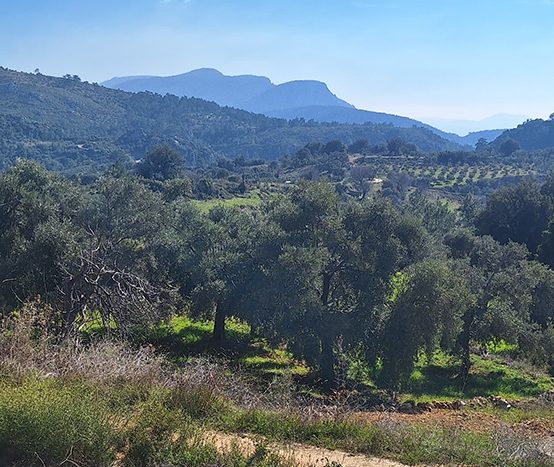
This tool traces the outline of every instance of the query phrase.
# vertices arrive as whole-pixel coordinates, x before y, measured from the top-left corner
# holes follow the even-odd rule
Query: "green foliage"
[[[95,388],[86,382],[43,381],[28,379],[18,383],[1,382],[0,390],[0,464],[13,466],[52,466],[67,463],[93,467],[108,467],[117,461],[119,465],[133,467],[158,465],[166,463],[196,467],[219,465],[227,467],[244,467],[251,465],[262,467],[274,467],[287,465],[283,460],[259,448],[253,456],[247,456],[236,447],[225,453],[217,450],[196,420],[228,412],[227,403],[200,389],[182,388],[169,392],[160,388],[138,390],[131,398],[125,387],[110,385],[101,389]]]
[[[0,288],[3,292],[1,301],[13,307],[20,300],[40,294],[47,295],[59,282],[63,274],[63,266],[74,253],[74,243],[79,234],[71,224],[77,217],[83,206],[82,195],[77,188],[59,176],[47,171],[34,162],[19,160],[10,170],[0,176],[0,261],[0,273],[3,278]]]
[[[105,324],[113,319],[121,331],[135,324],[157,318],[161,297],[165,299],[164,307],[169,311],[171,307],[171,291],[167,284],[164,266],[151,256],[160,250],[160,226],[170,229],[169,215],[160,195],[151,191],[137,179],[129,176],[118,178],[106,175],[86,189],[69,183],[32,162],[18,161],[12,168],[0,176],[0,202],[4,211],[0,225],[0,269],[6,279],[1,284],[2,297],[0,301],[12,307],[20,301],[32,300],[39,295],[60,313],[68,332],[87,307],[97,308]]]
[[[286,196],[270,204],[269,228],[258,250],[265,254],[261,259],[261,283],[256,282],[251,294],[253,299],[252,309],[263,313],[259,324],[265,332],[283,337],[293,352],[319,368],[322,381],[329,386],[335,385],[336,345],[339,339],[347,349],[362,344],[369,356],[376,346],[375,332],[380,325],[381,318],[375,311],[388,290],[390,278],[401,265],[410,263],[425,254],[423,229],[416,223],[404,220],[389,203],[382,199],[368,199],[365,203],[342,206],[337,195],[328,184],[319,183],[305,184],[296,187]]]
[[[382,363],[381,381],[392,388],[407,384],[419,355],[441,349],[461,357],[460,388],[469,382],[472,346],[504,341],[514,349],[511,355],[544,367],[552,366],[551,300],[554,295],[554,274],[545,266],[529,260],[529,252],[515,242],[504,245],[489,237],[477,237],[468,230],[454,230],[460,223],[447,203],[431,201],[419,193],[412,193],[400,209],[378,194],[345,201],[333,184],[322,182],[292,184],[283,195],[273,194],[257,206],[243,207],[219,205],[203,213],[169,186],[187,179],[146,180],[116,169],[85,186],[70,183],[32,163],[20,161],[1,176],[0,268],[8,278],[1,283],[1,302],[9,313],[20,300],[31,301],[38,296],[55,311],[53,320],[63,337],[90,316],[108,332],[135,333],[152,325],[149,339],[169,350],[176,361],[197,352],[234,348],[234,360],[262,374],[306,374],[308,367],[324,386],[334,386],[338,369],[348,378],[355,373],[368,381]],[[515,199],[549,199],[549,181],[541,188],[525,184],[513,190]],[[173,314],[176,305],[206,323],[175,321],[156,327],[162,319]],[[237,335],[232,317],[247,323]],[[355,371],[343,365],[344,358],[358,361]],[[498,194],[506,211],[509,203]],[[249,198],[258,203],[257,192]],[[304,363],[294,362],[288,352]],[[522,213],[530,203],[522,203]]]
[[[505,132],[494,142],[494,146],[498,148],[505,147],[507,153],[520,147],[526,150],[536,150],[554,147],[554,122],[550,120],[533,119],[535,120],[529,120],[516,128]]]
[[[178,177],[182,173],[184,164],[181,155],[169,146],[163,145],[154,148],[148,152],[143,160],[136,167],[137,173],[143,177],[148,179],[164,181]]]
[[[58,465],[69,460],[84,465],[92,466],[107,465],[114,455],[114,450],[121,440],[114,429],[109,408],[101,395],[87,388],[76,386],[59,386],[50,383],[30,380],[19,386],[3,383],[0,387],[0,464],[5,465]]]
[[[444,235],[455,228],[456,224],[456,214],[450,208],[447,202],[439,201],[433,202],[428,200],[422,192],[414,192],[409,198],[404,208],[407,213],[421,219],[424,226],[429,233],[439,236]]]
[[[500,153],[504,155],[505,156],[510,156],[516,151],[520,149],[520,146],[518,142],[510,138],[507,138],[500,144],[499,149]]]
[[[496,192],[487,200],[487,204],[484,210],[480,212],[475,221],[477,228],[481,234],[492,236],[501,243],[506,243],[510,241],[518,242],[526,245],[532,253],[536,253],[541,242],[543,233],[546,229],[551,215],[554,211],[550,197],[543,194],[539,186],[534,183],[524,183],[513,187],[506,187]]]
[[[544,263],[548,265],[552,268],[554,268],[554,220],[551,220],[548,225],[542,233],[542,242],[538,248],[538,258]]]
[[[462,317],[468,307],[472,305],[469,285],[463,275],[464,271],[453,262],[430,260],[418,263],[407,269],[401,279],[395,281],[395,290],[390,303],[391,314],[386,326],[384,342],[382,379],[386,385],[395,388],[405,385],[412,372],[419,353],[424,351],[429,356],[439,345],[446,350],[453,349],[456,338],[459,334],[462,324]]]

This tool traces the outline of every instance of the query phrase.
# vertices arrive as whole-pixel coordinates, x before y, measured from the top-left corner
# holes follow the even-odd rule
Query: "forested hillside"
[[[80,171],[88,172],[118,161],[127,161],[142,158],[149,148],[160,143],[168,143],[175,147],[190,165],[200,165],[212,162],[219,156],[273,159],[295,151],[311,141],[328,141],[337,139],[348,143],[365,137],[374,145],[397,138],[416,145],[421,151],[436,151],[456,147],[428,130],[420,128],[398,128],[388,125],[355,125],[321,124],[299,120],[289,122],[219,106],[202,100],[142,93],[134,94],[108,89],[95,84],[83,83],[76,75],[59,78],[0,69],[0,167],[4,167],[20,156],[39,160],[51,169],[69,172]]]
[[[554,113],[549,120],[536,119],[528,121],[514,129],[506,131],[502,135],[498,137],[494,143],[496,147],[500,147],[505,142],[514,142],[510,145],[516,149],[520,148],[529,151],[545,149],[554,147]]]

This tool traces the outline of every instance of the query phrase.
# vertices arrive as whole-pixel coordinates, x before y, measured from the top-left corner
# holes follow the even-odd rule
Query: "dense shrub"
[[[30,380],[20,385],[3,384],[0,388],[0,464],[28,466],[35,465],[59,465],[66,460],[71,460],[83,466],[95,466],[106,465],[113,459],[115,446],[120,444],[106,404],[101,396],[82,386],[75,385],[59,386],[46,381]]]

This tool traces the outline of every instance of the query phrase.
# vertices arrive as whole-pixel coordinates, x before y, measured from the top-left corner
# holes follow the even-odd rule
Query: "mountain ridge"
[[[479,138],[471,134],[463,136],[443,131],[423,122],[407,117],[391,114],[360,109],[337,97],[324,82],[313,80],[298,80],[274,85],[269,78],[263,76],[249,75],[228,76],[213,68],[202,68],[177,75],[165,77],[139,76],[118,77],[101,83],[106,87],[132,92],[150,91],[163,95],[167,93],[182,97],[197,97],[223,105],[258,113],[273,117],[291,120],[300,118],[325,123],[363,124],[367,123],[390,124],[402,128],[409,128],[413,126],[427,128],[436,134],[457,144],[474,146]],[[501,134],[503,130],[486,130],[482,135],[490,142]]]
[[[313,80],[297,80],[275,85],[268,77],[247,74],[231,76],[225,75],[215,68],[201,68],[180,74],[164,77],[148,75],[120,77],[113,78],[100,84],[107,87],[132,92],[150,91],[163,95],[168,93],[181,97],[195,97],[214,102],[220,105],[233,107],[259,113],[286,108],[301,107],[316,103],[340,107],[353,107],[352,105],[334,95],[324,82]]]

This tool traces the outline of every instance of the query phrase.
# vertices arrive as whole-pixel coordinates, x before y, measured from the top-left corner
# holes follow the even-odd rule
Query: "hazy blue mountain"
[[[299,109],[312,106],[333,107],[350,109],[354,109],[354,107],[331,93],[326,84],[318,81],[309,81],[294,81],[275,86],[275,85],[258,96],[245,103],[244,108],[250,111],[267,114],[276,111],[280,111],[290,109]]]
[[[168,94],[205,99],[219,104],[279,118],[312,120],[318,122],[334,122],[348,124],[389,124],[400,128],[423,127],[456,144],[473,146],[482,137],[492,142],[503,130],[488,130],[484,132],[471,133],[464,137],[441,130],[417,120],[392,114],[357,109],[352,105],[333,94],[325,83],[317,81],[295,81],[277,85],[273,84],[269,78],[251,75],[237,76],[227,76],[214,69],[200,69],[179,75],[167,77],[135,76],[114,78],[102,84],[107,87],[132,92],[149,91],[163,95]]]
[[[249,75],[237,76],[227,76],[214,69],[200,69],[179,75],[167,77],[140,76],[136,77],[118,77],[102,83],[104,86],[131,92],[149,91],[164,95],[168,93],[182,97],[193,97],[215,102],[220,105],[234,107],[258,113],[316,105],[326,106],[351,107],[351,105],[332,94],[325,83],[314,81],[295,81],[278,85],[273,84],[267,77]]]
[[[118,87],[119,86],[128,81],[129,81],[129,77],[115,77],[105,82],[104,85],[113,89],[117,89]],[[145,75],[143,76],[136,76],[132,78],[140,81],[141,80],[148,80],[156,78],[157,77],[149,75]]]
[[[486,118],[478,120],[447,119],[441,118],[429,118],[425,119],[426,122],[435,127],[441,128],[445,131],[463,135],[485,131],[500,129],[507,129],[515,127],[528,119],[526,115],[502,114],[497,114]]]
[[[166,77],[143,76],[117,77],[103,83],[107,87],[132,92],[149,91],[163,95],[172,94],[181,97],[194,97],[214,102],[220,105],[241,108],[258,96],[275,87],[268,78],[248,75],[238,76],[226,76],[214,69],[205,68],[174,76]]]
[[[464,144],[474,146],[480,139],[484,139],[488,142],[492,142],[502,134],[502,133],[507,130],[503,129],[496,129],[492,130],[484,130],[480,131],[472,132],[465,136],[460,138]]]

